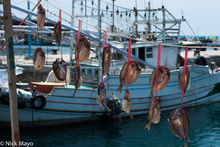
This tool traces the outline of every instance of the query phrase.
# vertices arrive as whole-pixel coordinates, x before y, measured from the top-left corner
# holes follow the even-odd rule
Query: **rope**
[[[58,22],[60,22],[60,24],[62,24],[62,16],[61,16],[61,9],[59,10],[59,21]],[[61,44],[61,58],[63,60],[63,56],[62,56],[62,30],[61,30],[61,42],[60,43]],[[63,29],[61,28],[61,29]]]
[[[158,80],[158,69],[160,65],[161,49],[161,44],[159,44],[158,49],[158,55],[157,62],[156,75],[156,93],[154,98],[158,97],[157,96],[157,88],[158,84],[157,86],[158,82],[157,84]]]
[[[107,40],[107,32],[106,31],[103,31],[103,48],[102,48],[102,52],[104,54],[104,48],[105,48],[105,45]],[[102,81],[104,83],[103,72],[102,72]],[[104,63],[101,63],[104,64]],[[104,61],[103,61],[104,62]]]
[[[79,69],[79,48],[80,48],[80,44],[79,44],[79,41],[81,36],[81,32],[82,32],[82,21],[81,20],[79,20],[79,25],[78,25],[78,39],[77,39],[77,45],[76,45],[76,48],[77,48],[77,58],[76,58],[76,61],[77,61],[77,68]],[[79,45],[77,46],[77,45]],[[78,48],[77,47],[78,47]]]
[[[188,47],[186,47],[185,50],[185,56],[184,65],[183,76],[182,85],[183,83],[182,90],[182,103],[181,101],[182,105],[182,113],[184,113],[183,108],[183,99],[184,95],[185,81],[185,72],[187,67],[188,53]]]
[[[129,42],[128,54],[127,63],[127,72],[126,76],[127,80],[127,91],[128,89],[128,74],[130,61],[131,51],[131,39],[130,37]]]

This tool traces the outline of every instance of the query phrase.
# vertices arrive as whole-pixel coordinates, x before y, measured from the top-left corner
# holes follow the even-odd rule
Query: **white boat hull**
[[[28,108],[19,109],[19,119],[21,124],[39,125],[41,126],[62,124],[86,121],[99,119],[105,116],[110,116],[110,113],[103,108],[98,105],[97,94],[97,89],[78,89],[74,98],[73,97],[74,88],[55,88],[50,95],[46,96],[46,105],[43,110],[39,110]],[[208,67],[197,66],[193,65],[195,66],[190,67],[191,81],[190,87],[185,94],[183,101],[184,107],[191,107],[206,104],[218,102],[220,101],[220,73],[209,74]],[[151,98],[149,96],[151,92],[149,85],[149,80],[150,74],[142,74],[137,81],[133,84],[128,86],[130,92],[132,105],[131,106],[131,115],[140,115],[147,114],[151,102]],[[173,71],[168,85],[163,90],[158,92],[158,95],[161,108],[161,111],[171,110],[176,108],[181,107],[181,100],[182,92],[179,87],[177,80],[178,75],[178,71]],[[119,75],[112,75],[105,78],[106,88],[107,93],[106,96],[108,99],[113,94],[119,98],[121,103],[122,103],[125,90],[127,86],[123,86],[122,94],[116,91],[119,85]],[[0,120],[2,123],[6,123],[10,124],[10,115],[9,106],[0,104]],[[124,117],[130,115],[123,112],[118,117]]]

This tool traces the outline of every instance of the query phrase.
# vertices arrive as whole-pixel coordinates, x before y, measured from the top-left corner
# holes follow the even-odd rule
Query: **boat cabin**
[[[157,66],[158,50],[158,44],[150,44],[143,42],[136,42],[131,45],[131,54],[156,67]],[[178,62],[178,58],[180,50],[180,48],[167,46],[162,46],[161,49],[161,54],[160,65],[166,65],[170,70],[174,70],[178,68],[179,66]],[[128,51],[128,43],[126,44],[119,44],[121,45],[117,46],[126,51]],[[126,60],[128,56],[124,55],[123,54],[122,59]],[[149,68],[143,64],[141,64],[142,68]]]

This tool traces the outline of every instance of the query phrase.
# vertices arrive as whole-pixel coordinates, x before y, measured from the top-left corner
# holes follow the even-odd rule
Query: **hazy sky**
[[[177,18],[180,18],[183,14],[195,32],[199,35],[220,35],[220,0],[151,0],[152,8],[157,8],[161,7],[163,3],[168,10]],[[49,0],[49,2],[51,2],[58,7],[67,11],[71,14],[71,8],[72,0]],[[135,2],[136,0],[115,0],[115,4],[123,7],[132,8],[135,6]],[[137,2],[138,9],[144,9],[146,5],[150,0],[137,0]],[[182,29],[183,33],[187,35],[191,35],[193,34],[190,30],[186,23],[182,23]],[[26,7],[26,1],[24,0],[12,0],[12,4],[15,4],[22,7]],[[107,3],[112,3],[112,0],[102,0],[102,8],[105,9]],[[44,3],[44,7],[51,7],[46,4],[45,0],[43,0],[42,3],[43,5]],[[36,0],[32,0],[32,2],[36,3],[38,1]],[[86,0],[88,1],[87,3],[91,4],[91,0]],[[81,0],[77,0],[79,5]],[[97,4],[97,0],[93,1]],[[33,5],[31,5],[31,8],[33,8]]]

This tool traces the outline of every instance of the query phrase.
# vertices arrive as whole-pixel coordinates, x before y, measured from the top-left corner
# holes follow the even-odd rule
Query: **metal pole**
[[[70,62],[72,68],[73,66],[73,59],[72,61],[73,55],[74,41],[74,32],[71,33],[70,46]],[[73,0],[72,1],[72,10],[71,23],[71,27],[74,28],[74,5],[75,1]],[[73,72],[74,71],[70,70],[70,76],[71,76],[70,81],[71,83],[71,79],[73,78]]]
[[[16,85],[15,68],[14,55],[13,36],[12,25],[11,6],[11,1],[9,0],[4,0],[3,3],[4,18],[5,32],[6,47],[7,59],[8,78],[9,92],[10,111],[11,125],[12,141],[16,143],[14,144],[17,146],[19,146],[19,128],[18,115],[17,98]]]
[[[112,18],[112,24],[113,22],[111,30],[112,34],[114,31],[114,4],[115,0],[111,0],[113,1],[113,5],[112,12],[113,13]]]
[[[135,0],[135,10],[134,8],[135,14],[135,34],[137,38],[138,36],[138,23],[137,25],[138,19],[138,13],[137,9],[138,11],[137,4],[137,0]]]
[[[163,41],[165,41],[165,9],[163,5],[162,7],[163,18],[163,22],[162,33]]]
[[[148,11],[149,9],[148,14],[148,30],[147,34],[150,35],[149,33],[151,32],[151,13],[150,8],[151,10],[150,3],[149,1],[148,3]]]
[[[100,0],[98,0],[98,35],[97,35],[99,40],[101,40],[101,22],[100,7]],[[101,67],[101,55],[100,57],[101,51],[101,43],[99,43],[98,48],[98,55],[99,63],[99,67]],[[99,68],[99,79],[101,82],[101,68]]]
[[[28,58],[31,58],[32,57],[31,52],[31,34],[28,34]],[[30,0],[28,0],[27,3],[28,10],[30,13]],[[30,21],[30,15],[28,15],[28,21]],[[32,29],[28,28],[29,31]],[[29,26],[31,25],[29,24],[28,24]]]
[[[137,38],[138,36],[138,26],[137,22],[138,20],[137,19],[138,15],[137,8],[134,8],[135,20],[135,25],[134,23],[135,29],[135,34]]]

